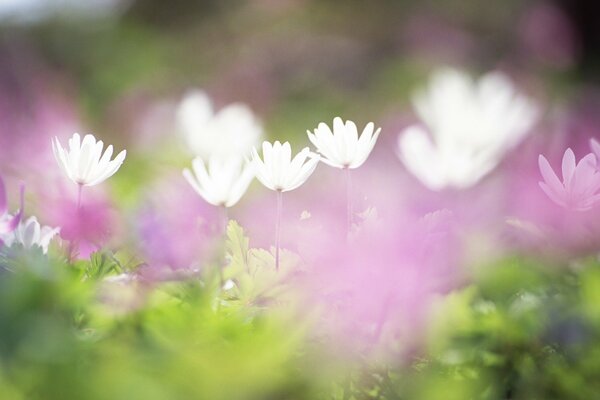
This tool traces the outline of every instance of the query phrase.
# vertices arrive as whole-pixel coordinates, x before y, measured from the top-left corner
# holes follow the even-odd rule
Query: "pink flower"
[[[599,143],[596,139],[592,138],[591,140],[590,138],[590,147],[596,158],[596,160],[600,160],[600,141]]]
[[[148,280],[160,280],[171,271],[178,271],[193,270],[202,266],[212,258],[218,249],[218,243],[221,239],[222,219],[217,208],[198,200],[197,196],[183,179],[177,179],[171,175],[167,175],[148,190],[153,193],[147,196],[147,201],[143,203],[136,216],[135,228],[140,240],[139,244],[142,257],[150,267],[142,271],[146,277],[153,276]]]
[[[114,206],[105,194],[96,190],[90,190],[86,197],[85,205],[78,208],[73,197],[48,195],[41,207],[41,213],[51,226],[60,226],[60,237],[64,240],[76,243],[73,256],[80,260],[88,259],[90,255],[103,247],[108,246],[112,238],[119,237],[119,233],[122,229],[121,218]],[[58,186],[65,191],[64,186]]]
[[[562,171],[563,181],[561,182],[551,167],[546,158],[542,155],[539,156],[539,166],[544,182],[538,182],[541,188],[553,202],[560,206],[571,210],[580,211],[585,211],[590,209],[594,204],[600,200],[600,194],[597,193],[600,189],[600,173],[597,169],[596,160],[596,156],[592,153],[586,155],[577,163],[573,152],[569,147],[565,152],[562,161]]]
[[[20,209],[18,213],[13,216],[8,213],[8,203],[5,184],[0,176],[0,235],[8,234],[14,231],[19,224],[22,216],[23,211],[24,197],[24,187],[25,186],[21,185],[20,192]]]

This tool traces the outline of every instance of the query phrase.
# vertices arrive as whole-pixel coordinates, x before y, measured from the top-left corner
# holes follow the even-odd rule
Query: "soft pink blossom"
[[[113,238],[120,236],[119,232],[122,228],[122,219],[114,205],[106,195],[100,191],[91,190],[86,193],[85,203],[78,209],[75,197],[71,195],[67,196],[57,194],[48,197],[41,207],[41,213],[51,226],[61,226],[60,237],[64,240],[74,243],[73,254],[77,259],[87,259],[94,252],[98,251],[109,244]],[[63,193],[68,192],[65,188]]]
[[[558,205],[565,208],[576,211],[585,211],[591,209],[594,204],[600,200],[600,173],[597,169],[597,163],[596,156],[592,153],[586,155],[577,163],[573,152],[570,148],[565,151],[562,161],[562,182],[557,176],[546,158],[541,154],[538,159],[540,171],[544,180],[543,182],[538,182],[540,186],[550,199]]]
[[[25,186],[21,185],[20,194],[20,209],[18,213],[14,216],[8,213],[8,204],[5,184],[0,176],[0,235],[4,235],[13,232],[18,226],[22,216],[24,205],[24,187]]]
[[[592,138],[591,140],[590,138],[590,147],[595,156],[597,161],[600,160],[600,141],[599,143],[596,139]]]
[[[139,239],[139,245],[142,257],[148,266],[144,270],[144,276],[153,276],[157,279],[163,279],[164,273],[168,274],[172,271],[191,270],[202,267],[214,254],[222,235],[224,220],[218,209],[199,199],[190,186],[182,179],[178,179],[172,175],[168,175],[148,189],[147,201],[142,204],[136,216],[135,226]]]

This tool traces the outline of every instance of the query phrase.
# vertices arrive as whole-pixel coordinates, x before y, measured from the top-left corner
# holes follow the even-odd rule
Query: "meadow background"
[[[600,138],[600,6],[592,1],[361,0],[136,0],[7,0],[0,2],[0,174],[5,181],[12,211],[18,208],[18,185],[25,182],[25,213],[61,230],[47,251],[5,245],[0,252],[0,399],[447,399],[600,399],[600,212],[565,210],[548,199],[539,186],[538,154],[546,155],[556,171],[565,150],[572,147],[578,159],[589,152],[589,138]],[[242,201],[224,216],[194,193],[180,173],[194,158],[178,127],[177,116],[186,93],[204,89],[218,109],[235,102],[246,103],[263,123],[266,140],[290,141],[295,152],[310,144],[305,132],[338,116],[355,121],[360,128],[371,121],[383,130],[369,160],[352,178],[359,244],[348,248],[344,232],[346,202],[342,176],[321,163],[306,185],[285,197],[282,271],[274,271],[272,255],[275,197],[255,180]],[[448,65],[475,76],[502,69],[540,107],[540,118],[524,141],[506,154],[497,168],[476,185],[465,190],[431,191],[409,173],[397,156],[397,135],[417,120],[410,98],[437,69]],[[63,175],[52,153],[51,138],[67,139],[75,132],[90,133],[128,154],[122,168],[105,184],[85,189],[82,213],[76,213],[77,188]],[[81,244],[76,260],[64,255],[72,240]],[[236,285],[223,289],[228,278]]]

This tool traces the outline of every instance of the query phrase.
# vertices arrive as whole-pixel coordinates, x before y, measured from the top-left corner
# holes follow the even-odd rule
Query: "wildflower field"
[[[347,400],[600,400],[600,55],[599,6],[592,1],[510,0],[492,3],[469,0],[424,1],[296,0],[211,1],[109,0],[7,0],[0,3],[0,400],[58,399]]]

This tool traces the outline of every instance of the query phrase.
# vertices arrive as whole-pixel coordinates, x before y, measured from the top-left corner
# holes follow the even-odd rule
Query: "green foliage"
[[[0,399],[56,399],[75,398],[98,399],[164,399],[187,398],[228,399],[307,398],[310,386],[294,368],[295,355],[303,333],[285,328],[279,319],[263,315],[251,315],[242,311],[224,314],[214,307],[216,292],[205,282],[195,279],[180,282],[160,283],[145,282],[134,274],[125,274],[117,259],[108,253],[94,253],[90,260],[68,265],[64,259],[44,256],[40,251],[27,251],[11,249],[10,254],[3,254],[0,277]]]
[[[348,359],[341,365],[325,361],[318,353],[326,343],[315,343],[307,331],[308,322],[297,317],[301,298],[293,289],[293,281],[303,273],[299,258],[284,250],[280,272],[275,271],[272,251],[252,248],[241,226],[232,220],[227,228],[225,265],[205,270],[199,277],[167,282],[147,282],[108,252],[94,253],[89,260],[69,263],[61,256],[43,254],[40,249],[26,250],[18,246],[3,249],[0,254],[0,399],[194,399],[410,399],[423,400],[452,399],[592,399],[600,390],[600,314],[598,310],[600,287],[600,262],[591,258],[558,269],[520,255],[486,266],[481,266],[469,285],[438,298],[433,307],[430,324],[422,338],[421,346],[399,359]]]
[[[597,347],[600,337],[600,330],[590,310],[598,310],[597,304],[591,307],[588,302],[591,285],[596,293],[600,288],[600,281],[592,277],[598,277],[600,266],[597,261],[589,262],[584,267],[555,269],[519,256],[482,268],[476,283],[441,300],[433,317],[436,325],[429,343],[427,362],[419,370],[411,384],[404,387],[410,398],[427,399],[469,398],[478,399],[593,399],[599,391],[600,364]]]
[[[290,307],[296,300],[293,288],[289,284],[296,274],[301,272],[300,260],[296,255],[286,250],[282,250],[280,270],[276,272],[274,250],[268,251],[261,249],[253,249],[249,247],[249,239],[245,236],[242,228],[232,219],[227,228],[227,244],[229,263],[224,271],[224,279],[231,281],[234,285],[224,293],[227,300],[227,306],[260,309],[279,304],[284,304]]]

